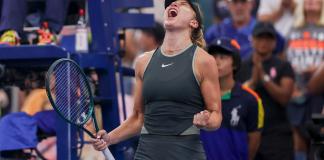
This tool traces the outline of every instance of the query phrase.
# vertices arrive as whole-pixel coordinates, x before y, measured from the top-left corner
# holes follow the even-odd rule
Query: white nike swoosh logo
[[[173,63],[169,63],[171,64],[162,64],[161,67],[163,68],[173,65]]]

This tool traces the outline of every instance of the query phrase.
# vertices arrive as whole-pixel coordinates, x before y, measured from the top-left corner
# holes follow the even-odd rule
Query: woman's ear
[[[195,29],[199,27],[199,25],[198,21],[194,19],[195,20],[191,20],[190,22],[190,26]]]

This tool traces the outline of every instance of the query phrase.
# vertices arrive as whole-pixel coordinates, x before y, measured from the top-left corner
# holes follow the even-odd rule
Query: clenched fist
[[[197,127],[201,129],[202,128],[206,128],[208,125],[209,120],[211,113],[209,111],[205,110],[203,111],[202,111],[194,115],[193,124]]]

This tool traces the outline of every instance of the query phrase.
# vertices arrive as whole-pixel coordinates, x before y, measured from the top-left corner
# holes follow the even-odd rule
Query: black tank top
[[[180,53],[173,56],[167,56],[163,55],[160,48],[157,49],[153,55],[145,71],[143,78],[143,89],[144,111],[144,127],[150,134],[167,135],[178,135],[193,125],[193,116],[204,109],[204,102],[200,90],[200,86],[199,86],[193,71],[193,65],[195,54],[197,47],[196,45],[192,45]]]

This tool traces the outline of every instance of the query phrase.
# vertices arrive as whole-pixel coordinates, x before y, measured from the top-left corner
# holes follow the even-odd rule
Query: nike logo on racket
[[[168,63],[170,64],[162,64],[161,67],[163,68],[173,65],[173,63]]]

